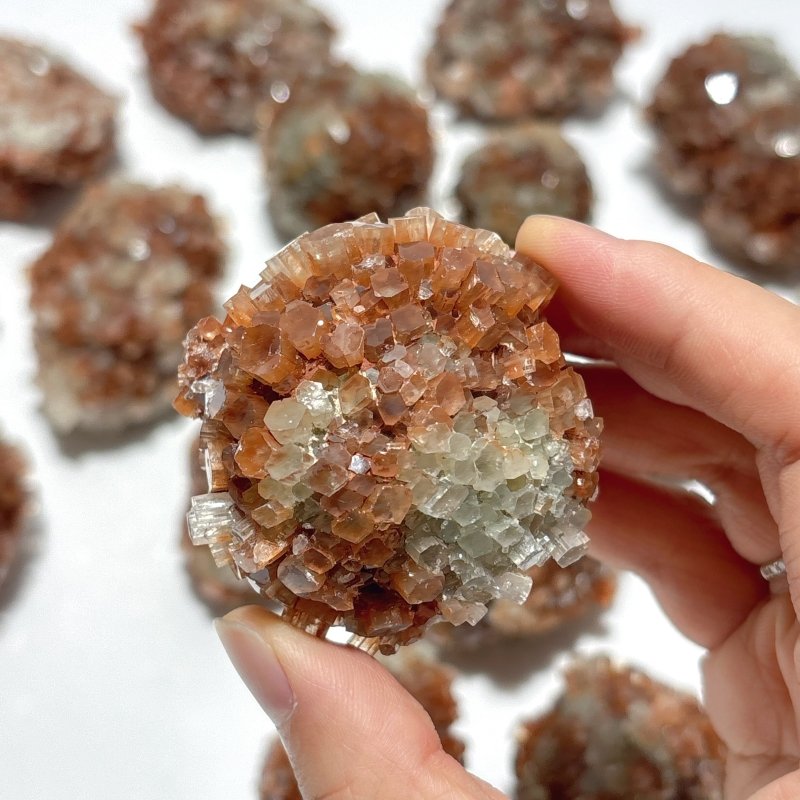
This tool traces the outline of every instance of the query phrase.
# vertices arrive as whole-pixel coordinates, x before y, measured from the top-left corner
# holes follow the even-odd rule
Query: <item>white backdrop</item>
[[[0,426],[26,446],[33,463],[38,504],[30,551],[16,580],[0,594],[0,797],[4,800],[245,800],[255,797],[255,782],[270,725],[235,676],[212,632],[209,614],[189,589],[176,540],[187,491],[186,454],[191,424],[176,418],[104,448],[62,447],[39,414],[27,304],[26,265],[49,244],[48,228],[0,223]],[[207,193],[227,222],[232,249],[224,290],[225,297],[242,282],[253,282],[262,262],[278,247],[266,217],[259,157],[253,142],[235,136],[204,140],[153,102],[143,78],[142,55],[129,27],[150,7],[144,0],[0,0],[0,30],[52,43],[122,97],[121,165],[133,177],[156,181],[178,180]],[[670,0],[616,0],[622,17],[645,28],[644,38],[631,49],[618,69],[620,96],[599,121],[567,123],[566,130],[586,158],[598,194],[594,223],[618,236],[657,239],[719,264],[694,222],[666,203],[648,176],[649,138],[637,108],[673,53],[715,28],[771,33],[789,54],[798,47],[800,4],[786,0]],[[506,648],[465,663],[457,688],[463,712],[459,727],[469,742],[468,765],[480,775],[507,790],[511,784],[512,726],[521,716],[541,709],[554,697],[565,643],[585,652],[603,649],[646,666],[657,676],[697,691],[700,651],[674,630],[639,580],[626,575],[613,610],[597,628],[575,630],[539,644]],[[341,28],[340,51],[359,65],[396,71],[414,81],[443,0],[318,0]],[[443,207],[462,155],[480,138],[479,126],[453,122],[447,109],[436,108],[440,154],[434,200]]]

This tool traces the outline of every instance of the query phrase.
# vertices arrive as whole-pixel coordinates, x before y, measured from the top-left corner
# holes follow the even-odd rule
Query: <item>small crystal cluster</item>
[[[35,45],[0,36],[0,219],[23,219],[33,212],[43,190],[49,187],[77,185],[101,171],[113,154],[116,101],[53,53]]]
[[[253,603],[254,595],[249,583],[226,567],[221,569],[216,563],[209,549],[205,547],[196,547],[192,544],[185,518],[181,533],[180,545],[185,559],[185,565],[196,593],[218,616],[241,606]],[[200,441],[195,439],[190,448],[190,476],[191,496],[202,494],[207,490],[205,467],[200,461]]]
[[[249,132],[255,129],[256,111],[260,103],[271,97],[278,102],[285,101],[298,81],[308,73],[325,69],[330,61],[330,50],[334,29],[318,11],[301,0],[156,0],[151,16],[137,28],[148,60],[149,77],[153,92],[160,103],[174,114],[187,120],[200,132],[210,134],[228,131]]]
[[[580,377],[564,362],[557,335],[541,315],[555,290],[555,280],[532,260],[510,251],[497,235],[449,222],[428,209],[417,209],[384,225],[375,215],[303,235],[267,262],[260,282],[229,299],[225,321],[204,318],[189,334],[176,408],[185,415],[202,417],[201,444],[207,466],[209,493],[193,498],[189,522],[193,542],[210,545],[219,565],[228,564],[287,607],[290,620],[319,633],[338,623],[386,653],[417,638],[432,619],[476,623],[495,597],[523,603],[532,585],[524,570],[553,558],[567,565],[586,551],[587,501],[595,494],[600,428]]]
[[[666,184],[679,194],[698,198],[701,202],[701,220],[712,241],[723,250],[760,266],[794,268],[800,264],[800,103],[800,78],[770,39],[717,34],[701,44],[693,45],[673,60],[655,90],[648,114],[657,135],[656,163]]]
[[[445,10],[427,60],[428,77],[438,94],[456,104],[463,113],[481,118],[503,120],[548,116],[560,117],[576,112],[596,112],[606,104],[613,91],[613,68],[625,46],[638,33],[620,22],[608,0],[452,0]]]
[[[518,779],[516,800],[668,800],[723,800],[725,748],[696,699],[659,683],[638,670],[616,666],[603,656],[572,663],[566,674],[566,690],[551,711],[540,719],[526,723],[520,730],[516,768]]]
[[[497,131],[485,144],[468,156],[462,167],[461,177],[456,189],[456,195],[462,207],[462,219],[466,224],[495,231],[507,242],[513,243],[520,226],[527,216],[534,214],[549,214],[584,221],[589,217],[593,196],[592,189],[585,165],[575,148],[565,140],[556,125],[530,124]]]
[[[35,318],[35,341],[39,362],[38,382],[42,390],[44,411],[58,432],[66,433],[78,428],[89,430],[112,430],[150,420],[167,409],[175,391],[175,370],[181,359],[183,336],[196,320],[214,310],[212,288],[222,269],[224,251],[218,224],[208,211],[204,198],[175,186],[156,188],[116,180],[92,186],[57,228],[51,246],[31,267],[31,305]]]
[[[464,743],[452,733],[451,727],[458,717],[458,707],[451,688],[455,672],[426,655],[420,654],[416,648],[410,648],[401,658],[395,656],[385,662],[398,681],[420,704],[429,715],[440,738],[444,751],[463,763]],[[263,767],[259,792],[259,800],[303,800],[294,773],[285,750],[279,741],[275,741],[270,747]]]
[[[435,641],[446,649],[467,650],[477,649],[505,640],[537,637],[556,629],[572,621],[609,608],[616,592],[616,577],[614,572],[591,557],[585,557],[565,568],[551,561],[541,566],[532,567],[528,572],[533,584],[529,596],[522,605],[500,599],[491,603],[487,615],[474,627],[436,626]]]
[[[25,487],[26,464],[18,450],[7,442],[0,440],[0,584],[2,584],[7,575],[16,555],[23,526],[23,522],[28,499],[28,494]]]
[[[266,103],[262,108],[262,147],[270,193],[269,208],[276,229],[287,239],[330,223],[346,221],[371,212],[384,216],[399,213],[425,200],[434,157],[433,144],[426,111],[410,87],[394,77],[378,74],[364,74],[344,65],[315,80],[309,80],[285,102]]]

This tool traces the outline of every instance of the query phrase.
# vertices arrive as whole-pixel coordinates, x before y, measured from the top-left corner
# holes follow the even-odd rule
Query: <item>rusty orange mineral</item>
[[[243,287],[226,303],[226,319],[205,318],[190,333],[175,406],[181,414],[202,418],[201,444],[207,469],[208,492],[193,498],[188,526],[194,543],[209,545],[218,562],[249,578],[264,595],[285,605],[288,620],[320,635],[333,625],[343,625],[373,649],[388,652],[419,638],[432,620],[477,623],[495,597],[524,602],[532,585],[524,570],[552,559],[566,566],[586,551],[587,502],[596,492],[600,420],[595,418],[581,378],[567,365],[543,311],[556,289],[555,280],[535,262],[510,250],[497,235],[447,221],[430,209],[415,209],[387,224],[372,215],[300,236],[269,261],[254,288]]]

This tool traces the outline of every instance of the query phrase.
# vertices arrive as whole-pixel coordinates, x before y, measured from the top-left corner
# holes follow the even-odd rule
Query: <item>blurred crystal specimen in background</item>
[[[104,92],[55,54],[36,45],[0,36],[0,219],[24,219],[32,214],[46,189],[61,186],[75,186],[97,174],[106,166],[114,152],[116,100]]]
[[[347,221],[373,211],[384,217],[401,212],[425,201],[434,158],[433,144],[426,110],[409,86],[393,76],[378,74],[364,74],[344,65],[306,82],[287,100],[267,102],[261,109],[262,147],[270,194],[269,209],[277,231],[288,238],[330,223]]]
[[[516,764],[518,782],[515,800],[666,800],[723,800],[725,748],[696,699],[657,682],[638,670],[614,665],[608,658],[600,656],[574,662],[566,671],[566,689],[551,711],[542,717],[524,724],[518,732],[519,747]]]
[[[335,32],[329,22],[315,9],[302,0],[156,0],[150,17],[136,28],[147,56],[150,82],[154,95],[165,108],[188,121],[201,133],[212,134],[230,131],[248,133],[255,129],[256,109],[261,102],[273,96],[277,102],[285,102],[294,86],[310,72],[325,70],[330,62],[330,48]]]
[[[13,446],[0,438],[0,586],[7,576],[18,551],[28,499],[28,493],[25,487],[27,466],[20,452]]]
[[[614,91],[613,69],[627,43],[638,36],[638,31],[623,24],[615,14],[609,0],[451,0],[444,12],[427,59],[428,79],[441,97],[452,102],[466,115],[495,120],[505,120],[597,112],[605,106]]]
[[[31,305],[35,318],[35,341],[39,362],[38,382],[41,388],[44,410],[56,430],[64,434],[76,429],[107,431],[151,420],[168,409],[175,392],[175,371],[181,359],[183,337],[193,323],[214,310],[213,288],[223,266],[224,250],[218,222],[210,215],[204,198],[175,186],[152,188],[118,179],[90,187],[57,228],[51,246],[31,267]]]
[[[714,244],[729,254],[763,267],[798,268],[800,257],[800,77],[769,38],[717,34],[702,43],[691,46],[673,60],[657,86],[647,113],[657,136],[656,164],[663,180],[675,193],[699,199],[701,220]]]
[[[474,627],[463,626],[455,627],[444,624],[435,627],[432,638],[446,650],[476,650],[502,641],[537,637],[555,630],[572,621],[595,614],[608,608],[615,597],[617,581],[614,572],[589,556],[565,567],[551,561],[541,566],[535,566],[527,571],[533,587],[527,599],[521,604],[502,599],[493,601],[483,619]]]
[[[417,639],[432,620],[477,624],[494,598],[524,603],[532,585],[526,570],[551,558],[566,566],[584,554],[588,539],[582,531],[591,516],[584,505],[596,492],[600,429],[580,377],[565,363],[556,334],[541,314],[556,289],[554,279],[534,262],[509,250],[497,235],[453,223],[424,208],[384,224],[374,215],[302,236],[268,261],[260,282],[229,299],[225,321],[205,318],[189,333],[176,407],[183,415],[202,417],[201,446],[206,461],[209,493],[193,498],[188,526],[194,543],[209,545],[218,563],[249,577],[265,595],[286,605],[289,620],[319,634],[339,623],[366,640],[365,646],[387,652]]]
[[[394,657],[384,662],[398,681],[420,704],[430,716],[445,752],[463,763],[464,743],[452,733],[451,727],[458,717],[458,706],[450,688],[456,673],[452,670],[433,659],[427,651],[416,646],[402,652],[402,657]],[[285,749],[277,739],[270,747],[263,767],[258,800],[303,800]]]
[[[493,134],[486,143],[469,155],[463,164],[456,194],[462,208],[462,221],[471,226],[496,231],[508,244],[513,244],[517,232],[527,216],[534,214],[548,214],[584,221],[589,218],[593,199],[592,186],[584,163],[577,151],[565,140],[556,125],[531,124],[501,129]]]

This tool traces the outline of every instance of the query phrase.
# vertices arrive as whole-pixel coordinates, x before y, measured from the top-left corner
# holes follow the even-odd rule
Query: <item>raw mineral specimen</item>
[[[187,120],[200,132],[208,134],[227,131],[250,132],[255,128],[255,111],[260,102],[270,97],[281,103],[287,99],[297,81],[309,72],[324,70],[329,61],[334,29],[318,11],[301,0],[156,0],[152,13],[137,29],[147,56],[150,82],[157,100],[174,114]]]
[[[551,214],[583,221],[589,217],[592,203],[592,189],[585,165],[577,151],[565,140],[556,126],[540,124],[500,130],[465,160],[456,193],[461,204],[463,221],[469,225],[496,231],[506,242],[513,243],[520,225],[530,214]]]
[[[306,82],[286,103],[265,103],[261,113],[263,153],[270,192],[269,208],[276,229],[288,238],[329,223],[345,221],[373,211],[383,216],[402,212],[425,199],[434,156],[427,112],[407,85],[390,76],[360,73],[348,67],[340,67],[319,80]]]
[[[713,188],[713,178],[721,170],[726,170],[744,157],[740,150],[740,141],[751,139],[754,132],[751,120],[760,110],[775,106],[800,104],[800,80],[787,60],[779,53],[771,39],[717,34],[702,43],[691,46],[672,61],[656,88],[647,113],[657,136],[656,162],[662,176],[672,190],[680,194],[702,196]]]
[[[696,699],[661,684],[635,669],[615,666],[604,656],[574,663],[566,673],[566,690],[550,713],[521,727],[516,766],[518,780],[516,800],[676,800],[722,800],[725,749]]]
[[[60,186],[73,186],[100,172],[110,159],[114,149],[114,119],[117,102],[56,55],[38,46],[10,38],[0,37],[0,218],[16,220],[31,215],[44,189]]]
[[[711,241],[722,250],[758,266],[797,271],[800,266],[800,95],[796,103],[771,106],[754,113],[740,138],[737,154],[715,173],[712,190],[707,197],[700,216]]]
[[[25,486],[26,464],[18,450],[6,442],[0,440],[0,584],[2,584],[7,575],[18,549],[28,497]]]
[[[31,267],[31,306],[35,316],[35,342],[39,360],[38,380],[43,394],[43,409],[58,432],[66,433],[78,428],[99,431],[115,429],[150,420],[167,409],[175,391],[175,370],[181,359],[183,336],[195,321],[214,310],[212,287],[221,270],[224,252],[218,224],[208,211],[204,198],[175,186],[156,188],[116,180],[92,186],[56,230],[51,246]]]
[[[562,117],[575,112],[596,112],[606,104],[613,91],[613,68],[627,43],[638,33],[621,23],[608,0],[451,0],[444,12],[426,62],[428,77],[438,94],[454,103],[465,114],[482,118],[504,120],[548,116]]]
[[[218,567],[209,549],[193,546],[189,536],[188,527],[184,523],[181,533],[181,547],[185,560],[186,569],[191,579],[195,592],[216,614],[221,615],[240,606],[253,603],[255,595],[246,580],[237,576],[231,569]],[[195,439],[190,449],[191,496],[204,493],[207,488],[207,478],[204,467],[200,462],[200,441]]]
[[[250,577],[265,595],[286,605],[288,619],[320,634],[335,623],[368,640],[364,645],[387,653],[418,638],[431,620],[477,623],[493,598],[524,602],[532,581],[523,571],[552,557],[567,565],[585,552],[586,502],[595,494],[601,422],[595,418],[581,379],[564,361],[556,334],[541,315],[556,288],[554,279],[533,261],[510,250],[497,235],[449,222],[428,209],[415,209],[385,225],[374,215],[301,236],[270,260],[254,288],[243,287],[227,303],[225,320],[203,319],[189,334],[176,407],[183,415],[203,417],[203,448],[210,478],[209,493],[194,498],[188,524],[195,544],[209,544],[218,562]]]
[[[451,690],[454,672],[450,669],[426,656],[422,656],[412,648],[404,653],[404,659],[395,656],[384,662],[403,686],[420,704],[430,716],[446,752],[459,761],[463,761],[464,743],[449,730],[458,717],[458,707]],[[270,746],[262,771],[259,795],[260,800],[302,800],[295,776],[285,750],[278,740]]]
[[[535,637],[551,631],[573,620],[607,608],[613,600],[616,590],[616,576],[611,570],[590,557],[585,557],[564,568],[551,561],[542,566],[532,567],[527,573],[532,580],[533,587],[526,601],[521,605],[502,599],[491,602],[487,615],[475,626],[470,628],[441,625],[436,628],[436,642],[449,649],[478,649],[502,640]]]
[[[674,59],[656,88],[648,113],[657,135],[656,163],[664,180],[673,191],[702,199],[701,220],[712,241],[724,251],[762,267],[796,268],[800,261],[800,193],[797,188],[800,169],[800,77],[770,39],[717,34],[701,44],[694,45]]]

